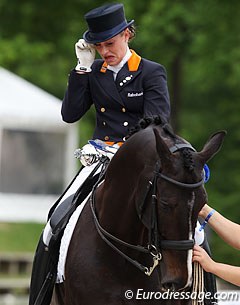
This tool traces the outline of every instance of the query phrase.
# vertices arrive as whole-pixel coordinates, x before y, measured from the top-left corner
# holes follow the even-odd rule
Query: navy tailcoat
[[[166,74],[165,68],[159,64],[140,57],[131,49],[132,55],[128,61],[118,73],[115,82],[113,76],[113,72],[107,69],[107,63],[98,59],[94,61],[91,73],[79,74],[74,70],[70,73],[68,85],[62,105],[62,117],[65,122],[72,123],[80,119],[88,110],[93,104],[96,110],[96,124],[93,139],[100,139],[104,141],[121,142],[128,133],[130,127],[134,127],[141,118],[148,116],[159,115],[163,116],[166,121],[169,121],[170,113],[170,105]]]

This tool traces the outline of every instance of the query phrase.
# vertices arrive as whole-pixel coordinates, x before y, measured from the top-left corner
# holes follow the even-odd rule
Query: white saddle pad
[[[78,207],[75,211],[70,218],[68,223],[64,231],[63,238],[62,236],[61,243],[59,253],[59,258],[57,270],[58,271],[57,276],[56,282],[59,283],[63,282],[65,278],[65,263],[67,255],[68,248],[72,237],[73,232],[79,217],[86,203],[91,195],[91,192],[84,201]]]

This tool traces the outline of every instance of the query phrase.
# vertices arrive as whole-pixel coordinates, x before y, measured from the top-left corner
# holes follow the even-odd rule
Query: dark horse
[[[199,211],[207,200],[207,196],[204,187],[204,165],[220,148],[225,134],[222,130],[211,137],[200,152],[195,151],[189,143],[173,133],[168,125],[160,125],[156,119],[142,121],[142,128],[131,136],[115,155],[108,166],[104,182],[94,190],[91,198],[86,205],[78,221],[69,247],[65,269],[65,281],[61,284],[56,284],[52,304],[69,305],[94,305],[147,304],[190,304],[189,300],[169,299],[164,301],[160,296],[160,292],[181,292],[191,289],[192,281],[192,249],[194,242],[194,231]]]

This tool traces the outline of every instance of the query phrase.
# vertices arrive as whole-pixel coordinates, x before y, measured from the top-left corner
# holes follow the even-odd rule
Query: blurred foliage
[[[34,252],[36,248],[39,238],[44,226],[43,224],[35,223],[0,223],[0,253],[3,252]]]
[[[240,105],[239,101],[240,93],[240,2],[235,0],[230,1],[212,0],[193,1],[165,0],[154,0],[144,1],[124,0],[127,19],[135,19],[137,38],[132,42],[131,47],[144,57],[161,63],[167,68],[172,110],[171,122],[176,132],[188,140],[200,151],[209,136],[218,129],[226,129],[228,133],[222,149],[209,163],[211,170],[211,178],[206,186],[209,196],[209,203],[233,221],[240,223],[240,214],[238,204],[240,200],[240,155],[239,151],[240,147]],[[74,43],[81,37],[86,28],[83,16],[89,10],[104,3],[104,1],[71,0],[67,1],[27,0],[0,0],[0,65],[27,79],[58,97],[62,99],[66,87],[68,73],[75,65]],[[215,259],[240,265],[240,260],[235,251],[226,246],[212,233]],[[94,108],[87,115],[80,123],[80,145],[84,144],[91,136],[94,126]]]

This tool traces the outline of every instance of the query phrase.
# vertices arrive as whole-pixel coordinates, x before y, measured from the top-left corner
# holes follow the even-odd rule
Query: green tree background
[[[137,29],[137,37],[132,43],[131,47],[144,57],[159,62],[165,66],[168,72],[168,81],[171,99],[172,111],[171,122],[176,132],[191,142],[200,151],[210,134],[220,129],[225,129],[228,133],[221,151],[209,164],[211,171],[211,178],[206,186],[209,196],[209,203],[226,216],[234,221],[240,223],[240,214],[238,205],[240,201],[240,115],[240,85],[240,2],[235,0],[228,1],[212,0],[191,1],[187,0],[148,0],[124,0],[127,19],[134,19]],[[0,65],[19,75],[58,97],[62,99],[66,88],[68,73],[76,64],[74,49],[74,44],[82,35],[86,28],[83,16],[89,10],[106,2],[98,0],[91,1],[83,0],[50,0],[0,0]],[[240,265],[239,255],[237,251],[224,244],[213,232],[210,239],[214,256],[217,260],[234,264]],[[91,136],[94,124],[94,112],[92,109],[80,124],[80,145],[84,144]]]

